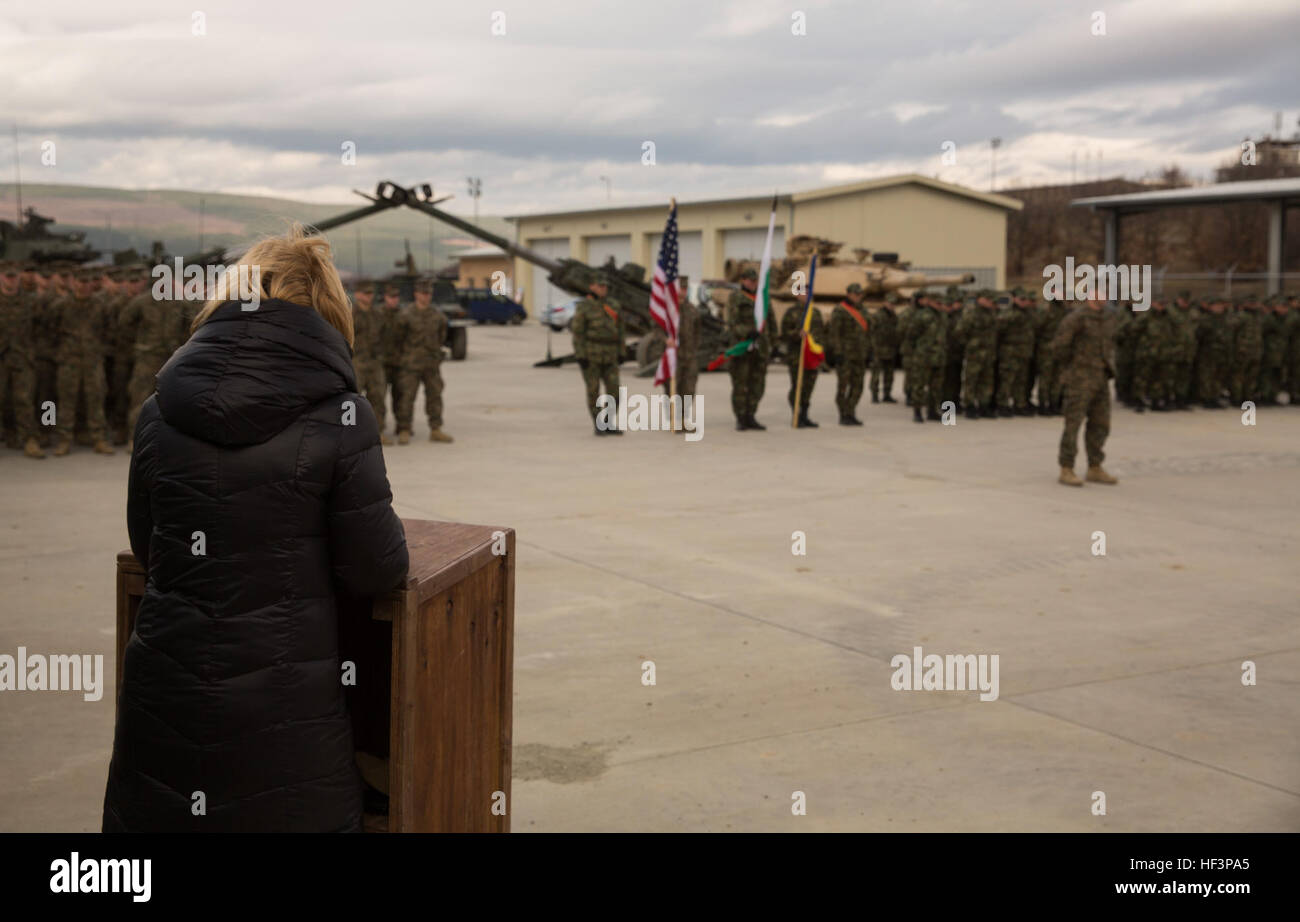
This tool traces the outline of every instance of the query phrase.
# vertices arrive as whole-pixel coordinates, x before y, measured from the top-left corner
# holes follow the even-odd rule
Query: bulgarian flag
[[[772,250],[777,202],[777,197],[774,193],[764,249],[758,273],[758,284],[754,304],[754,317],[757,331],[761,336],[770,307],[770,283]],[[726,360],[746,353],[758,337],[754,336],[729,348],[709,363],[706,370],[713,371],[725,364]]]

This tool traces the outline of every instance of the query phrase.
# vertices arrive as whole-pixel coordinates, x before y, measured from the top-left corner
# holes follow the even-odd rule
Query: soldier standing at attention
[[[1000,416],[1029,415],[1026,386],[1028,378],[1028,366],[1034,350],[1035,320],[1023,296],[1023,289],[1017,288],[1011,297],[1011,307],[1000,316],[998,355],[998,385],[997,402]]]
[[[1195,366],[1196,391],[1205,409],[1223,409],[1221,398],[1224,388],[1223,376],[1227,368],[1228,332],[1225,313],[1226,305],[1222,298],[1213,297],[1205,306],[1197,324],[1197,358]]]
[[[38,459],[46,457],[38,441],[33,411],[35,404],[35,343],[33,298],[21,291],[18,269],[14,264],[7,264],[0,275],[0,409],[11,409],[13,416],[13,435],[28,457]]]
[[[382,320],[382,354],[386,386],[391,392],[391,408],[395,421],[401,400],[400,366],[402,351],[402,326],[403,310],[400,299],[401,288],[396,282],[389,282],[384,285]],[[387,410],[384,399],[371,402],[377,416],[381,433],[386,429]]]
[[[898,301],[897,293],[889,292],[883,304],[870,317],[869,325],[872,342],[872,355],[870,385],[872,402],[895,402],[892,392],[896,353],[898,349],[899,323],[895,307]]]
[[[1039,414],[1045,416],[1059,415],[1061,411],[1060,404],[1060,370],[1051,346],[1057,331],[1068,311],[1063,301],[1053,299],[1048,302],[1039,319],[1039,333],[1037,341],[1039,379],[1037,396]]]
[[[447,320],[441,310],[432,304],[432,280],[422,279],[415,282],[413,307],[402,317],[401,338],[403,345],[400,362],[401,402],[396,411],[399,446],[408,444],[411,438],[414,404],[419,386],[423,384],[425,392],[425,408],[430,430],[429,441],[449,443],[454,439],[441,430],[443,406],[443,383],[440,371],[443,345],[447,331]]]
[[[846,287],[846,297],[833,309],[828,327],[827,338],[831,356],[831,366],[836,372],[836,403],[839,414],[839,425],[862,426],[862,422],[856,417],[856,409],[863,392],[868,358],[871,351],[870,326],[862,308],[863,290],[860,284],[852,283]],[[805,374],[805,389],[810,389],[808,382],[809,375]]]
[[[1197,360],[1198,326],[1201,316],[1200,311],[1192,306],[1190,291],[1181,291],[1175,300],[1173,310],[1169,312],[1174,330],[1174,344],[1172,352],[1171,381],[1174,405],[1178,410],[1191,410],[1190,401],[1192,397],[1194,367]]]
[[[941,419],[939,411],[939,398],[946,361],[946,329],[944,319],[928,297],[918,292],[909,311],[903,346],[910,358],[907,376],[911,386],[910,397],[914,412],[913,422],[922,423],[927,418],[933,421]]]
[[[964,354],[964,343],[958,330],[963,304],[959,289],[952,285],[938,302],[943,313],[947,338],[946,360],[941,395],[941,403],[951,402],[959,413],[962,407],[962,374]]]
[[[104,406],[103,315],[101,302],[93,296],[93,278],[90,271],[83,271],[74,278],[72,294],[60,300],[55,307],[59,334],[56,419],[56,445],[53,453],[56,457],[67,455],[71,449],[78,397],[84,400],[89,437],[96,453],[111,455],[115,450],[107,440]]]
[[[687,276],[679,276],[679,314],[677,352],[676,388],[678,394],[684,396],[695,394],[699,371],[699,348],[701,323],[699,309],[689,299],[689,280]]]
[[[1260,396],[1262,405],[1273,406],[1277,404],[1277,397],[1282,388],[1282,378],[1286,352],[1285,299],[1276,295],[1266,299],[1261,317],[1262,341],[1260,371],[1256,391]]]
[[[1083,486],[1073,469],[1078,447],[1079,427],[1086,421],[1084,440],[1089,466],[1086,481],[1113,485],[1118,481],[1103,469],[1104,445],[1109,432],[1111,408],[1109,382],[1114,373],[1112,318],[1105,312],[1105,294],[1095,291],[1084,307],[1071,311],[1061,323],[1052,345],[1061,373],[1064,390],[1063,407],[1065,422],[1058,452],[1061,485]]]
[[[183,297],[183,279],[176,277],[169,288],[162,278],[148,285],[128,302],[123,312],[122,324],[135,330],[132,371],[128,389],[127,452],[132,451],[136,425],[142,404],[154,391],[156,374],[187,335]]]
[[[993,377],[997,356],[998,319],[992,293],[982,289],[977,295],[973,305],[965,308],[958,322],[958,336],[964,344],[965,365],[963,387],[963,403],[965,414],[969,419],[997,417],[993,401]]]
[[[352,298],[354,331],[353,360],[357,389],[376,410],[376,419],[382,419],[386,390],[383,347],[384,319],[374,307],[375,281],[368,279],[361,279],[356,282]],[[388,445],[393,443],[380,427],[381,444]]]
[[[731,398],[737,431],[766,429],[755,417],[765,389],[766,371],[771,351],[772,319],[769,304],[763,328],[758,330],[754,316],[758,274],[754,268],[747,268],[742,271],[739,278],[741,288],[732,292],[725,309],[726,331],[733,347],[749,340],[748,352],[730,358],[728,365],[732,386]]]
[[[1284,382],[1289,398],[1289,405],[1293,407],[1300,406],[1300,299],[1293,295],[1287,298],[1287,315],[1284,327],[1287,336],[1286,359],[1286,377]]]
[[[799,370],[803,352],[803,323],[808,305],[797,303],[785,311],[782,318],[780,331],[790,377],[790,388],[788,394],[788,402],[793,413]],[[818,424],[808,417],[808,410],[818,374],[816,370],[805,369],[800,396],[800,405],[796,425],[800,428],[817,428]],[[818,309],[812,305],[809,332],[814,340],[825,345],[825,324]]]
[[[608,284],[597,277],[588,284],[589,295],[577,304],[571,324],[574,351],[583,377],[588,408],[593,422],[593,430],[597,436],[623,434],[616,426],[606,429],[597,424],[597,401],[600,396],[602,382],[606,393],[612,397],[611,412],[616,419],[618,393],[620,385],[619,370],[624,348],[623,321],[619,307],[608,300]]]
[[[1136,412],[1144,412],[1149,401],[1152,410],[1163,412],[1173,408],[1173,360],[1177,347],[1177,331],[1163,299],[1154,299],[1149,310],[1140,315],[1135,325],[1135,346],[1134,355],[1135,371],[1134,392]]]

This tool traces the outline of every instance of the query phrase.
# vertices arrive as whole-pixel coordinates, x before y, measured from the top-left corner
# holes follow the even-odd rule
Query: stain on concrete
[[[512,778],[519,781],[544,780],[559,784],[590,781],[602,776],[608,770],[608,756],[613,747],[597,743],[584,742],[572,747],[559,747],[534,743],[515,746],[512,755]]]

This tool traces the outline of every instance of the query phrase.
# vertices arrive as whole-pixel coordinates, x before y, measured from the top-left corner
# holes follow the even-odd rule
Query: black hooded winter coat
[[[267,299],[251,312],[235,301],[220,306],[157,374],[157,392],[144,404],[135,430],[127,513],[131,549],[147,570],[147,584],[119,679],[118,715],[103,814],[104,831],[359,831],[362,801],[339,662],[336,592],[370,596],[396,587],[406,576],[408,559],[403,527],[393,510],[374,410],[356,392],[349,348],[341,334],[312,308]]]

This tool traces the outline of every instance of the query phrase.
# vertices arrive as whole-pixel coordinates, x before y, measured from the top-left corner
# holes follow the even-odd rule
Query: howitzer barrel
[[[555,274],[561,270],[561,264],[530,249],[478,227],[472,223],[445,212],[428,203],[407,197],[404,203],[414,209],[421,211],[438,220],[448,224],[498,247],[510,255],[523,259],[545,269],[548,273]]]

